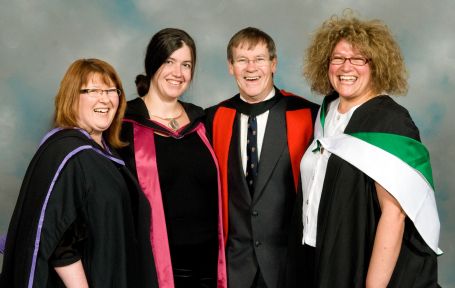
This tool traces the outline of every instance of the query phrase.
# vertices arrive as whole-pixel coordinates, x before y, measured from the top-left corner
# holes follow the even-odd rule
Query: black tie
[[[247,160],[246,175],[246,179],[249,189],[251,196],[253,196],[255,187],[255,183],[258,172],[258,162],[257,139],[257,125],[256,116],[249,116],[248,120],[247,139]]]

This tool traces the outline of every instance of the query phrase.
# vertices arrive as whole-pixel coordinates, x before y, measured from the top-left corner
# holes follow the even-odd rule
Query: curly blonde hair
[[[381,20],[374,20],[364,21],[354,17],[352,11],[345,11],[341,17],[335,15],[327,20],[316,30],[311,43],[306,52],[304,62],[303,74],[311,86],[312,91],[325,95],[332,93],[334,89],[331,84],[328,77],[329,61],[333,50],[339,41],[343,39],[347,41],[365,57],[369,59],[369,63],[371,71],[372,86],[375,93],[379,93],[384,92],[389,94],[400,95],[406,94],[408,88],[407,79],[407,72],[399,46],[393,37],[387,26]]]

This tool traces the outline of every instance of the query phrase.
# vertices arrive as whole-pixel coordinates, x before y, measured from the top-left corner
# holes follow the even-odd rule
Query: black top
[[[157,164],[170,247],[171,251],[173,246],[198,244],[208,241],[217,241],[218,199],[216,166],[210,152],[196,132],[190,133],[202,120],[205,114],[202,108],[192,104],[179,101],[190,119],[190,123],[181,129],[178,137],[155,135],[155,140]],[[128,101],[125,118],[133,120],[162,134],[168,135],[170,131],[150,119],[147,108],[141,97]],[[127,166],[137,176],[135,159],[134,142],[134,130],[131,123],[124,122],[122,129],[122,138],[131,144],[119,151]]]
[[[158,170],[169,240],[171,246],[195,244],[217,239],[217,182],[216,167],[210,152],[196,133],[192,133],[180,139],[155,135],[155,140]]]

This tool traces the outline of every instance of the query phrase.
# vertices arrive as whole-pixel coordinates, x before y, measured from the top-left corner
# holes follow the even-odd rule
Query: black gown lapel
[[[286,146],[287,140],[286,125],[285,110],[286,102],[282,100],[275,105],[270,111],[268,117],[259,162],[259,168],[255,191],[253,198],[253,200],[258,199],[269,179]]]

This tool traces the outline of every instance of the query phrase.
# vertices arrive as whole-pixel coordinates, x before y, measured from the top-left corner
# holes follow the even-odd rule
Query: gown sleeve
[[[83,244],[84,240],[87,239],[87,229],[85,224],[75,221],[77,222],[73,223],[65,233],[50,258],[50,262],[53,267],[61,267],[69,265],[75,263],[81,259],[81,253],[80,249]]]

